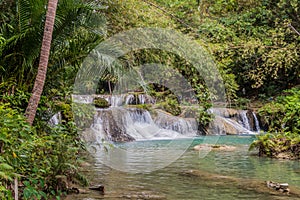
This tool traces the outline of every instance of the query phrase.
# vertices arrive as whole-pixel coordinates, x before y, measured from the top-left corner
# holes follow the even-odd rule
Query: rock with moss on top
[[[106,99],[100,97],[96,97],[95,99],[94,97],[93,104],[94,104],[96,108],[106,108],[110,107],[110,105],[107,100],[104,100]]]

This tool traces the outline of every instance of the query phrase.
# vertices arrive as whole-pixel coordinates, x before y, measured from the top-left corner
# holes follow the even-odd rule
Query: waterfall
[[[133,102],[135,101],[135,96],[132,94],[130,94],[126,96],[125,105],[129,105],[134,103]]]
[[[102,135],[97,138],[113,141],[123,141],[142,140],[165,139],[169,139],[182,138],[190,136],[197,136],[197,126],[196,121],[192,121],[191,119],[186,120],[183,118],[172,116],[168,114],[157,114],[158,117],[153,118],[150,113],[146,110],[134,108],[113,107],[106,109],[97,109],[97,113],[94,118],[94,121],[90,129],[97,135]]]
[[[162,128],[171,130],[176,131],[182,134],[193,136],[198,134],[198,124],[195,118],[184,118],[173,116],[169,114],[162,111],[157,111],[156,115],[154,118],[155,123],[160,127]]]
[[[209,128],[209,132],[212,134],[221,134],[219,135],[228,134],[258,134],[256,133],[260,131],[259,123],[257,118],[254,112],[247,110],[240,110],[225,108],[212,108],[207,111],[215,115],[215,119],[211,122]]]
[[[255,113],[253,112],[252,112],[254,120],[255,126],[254,132],[255,131],[259,133],[260,131],[260,127],[258,119]]]
[[[122,95],[114,95],[108,96],[110,97],[106,99],[103,95],[102,98],[105,98],[112,107],[115,107],[122,106],[124,102],[124,99],[126,99],[124,94],[120,94]]]
[[[247,130],[251,130],[250,124],[249,121],[247,114],[248,111],[246,110],[242,110],[238,112],[238,116],[239,118],[238,122],[243,125],[243,127],[247,129]]]
[[[61,124],[62,118],[61,113],[59,112],[55,114],[50,118],[49,123],[51,126],[55,126],[59,124],[60,122]]]
[[[114,141],[126,141],[141,140],[171,138],[192,137],[199,134],[197,121],[193,118],[186,118],[173,116],[161,110],[155,110],[151,115],[147,110],[136,108],[122,107],[123,105],[142,104],[150,104],[154,102],[153,98],[145,94],[129,93],[131,94],[109,95],[77,95],[73,96],[74,101],[83,103],[92,104],[94,97],[100,97],[105,99],[112,105],[108,108],[104,109],[97,108],[93,123],[90,128],[95,134],[99,135],[99,138]],[[226,134],[257,134],[260,130],[259,123],[255,113],[249,110],[240,110],[225,108],[212,108],[207,111],[215,115],[214,119],[210,124],[208,130],[208,134],[217,134],[221,135]]]
[[[154,99],[150,96],[146,94],[121,94],[117,95],[72,95],[73,101],[79,103],[92,104],[95,97],[103,98],[104,99],[113,107],[119,107],[123,105],[127,105],[146,104],[152,104],[154,103]]]

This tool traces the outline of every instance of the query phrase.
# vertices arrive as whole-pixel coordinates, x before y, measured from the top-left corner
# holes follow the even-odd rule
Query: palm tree
[[[50,51],[52,36],[57,6],[58,0],[49,0],[48,5],[45,24],[43,37],[41,50],[39,63],[38,70],[31,97],[28,104],[27,108],[25,112],[25,116],[27,117],[27,121],[32,125],[33,122],[35,117],[36,112],[43,90],[44,85],[46,78],[47,69]]]

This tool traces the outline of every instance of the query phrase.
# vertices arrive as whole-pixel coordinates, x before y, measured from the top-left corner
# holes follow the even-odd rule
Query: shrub
[[[14,177],[19,177],[19,181],[23,183],[24,187],[21,192],[23,199],[48,199],[52,195],[60,194],[68,189],[68,182],[73,181],[78,181],[82,180],[87,183],[78,172],[77,166],[78,160],[78,152],[83,146],[77,135],[77,130],[73,122],[69,122],[55,127],[51,127],[45,122],[38,122],[36,127],[31,127],[26,121],[25,117],[16,110],[9,107],[9,104],[0,104],[0,190],[4,193],[1,193],[0,197],[6,199],[12,198],[12,192],[7,189]]]

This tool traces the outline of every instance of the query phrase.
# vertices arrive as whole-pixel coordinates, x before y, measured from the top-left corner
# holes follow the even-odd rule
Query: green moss
[[[95,107],[100,108],[107,108],[111,105],[106,101],[108,100],[104,100],[106,99],[99,97],[95,97],[97,98],[94,98],[93,102],[95,106]]]
[[[151,107],[152,109],[152,105],[148,104],[139,104],[135,105],[131,105],[128,107],[133,107],[141,109],[148,110],[148,111],[152,110]]]

